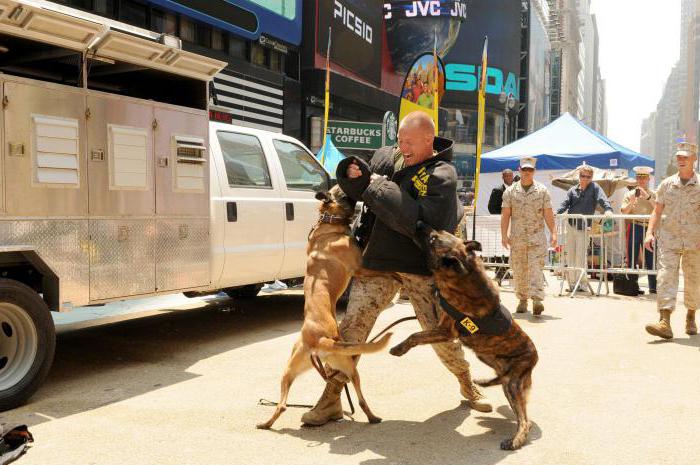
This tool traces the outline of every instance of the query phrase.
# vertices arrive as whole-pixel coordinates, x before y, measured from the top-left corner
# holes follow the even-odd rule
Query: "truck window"
[[[330,183],[329,176],[313,156],[300,146],[291,142],[274,139],[273,143],[278,155],[284,175],[286,183],[288,189],[293,190],[325,191],[330,188]]]
[[[217,135],[220,144],[230,187],[272,188],[271,180],[263,149],[258,138],[250,135],[231,132],[219,131]]]

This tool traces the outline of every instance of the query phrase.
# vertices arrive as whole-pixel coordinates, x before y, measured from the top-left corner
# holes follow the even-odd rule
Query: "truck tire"
[[[56,342],[54,323],[49,309],[37,292],[20,282],[8,279],[0,279],[0,411],[11,409],[21,405],[35,393],[47,375],[53,362]]]
[[[258,284],[254,284],[233,288],[228,288],[223,291],[230,297],[236,299],[251,299],[257,296],[259,292],[263,286],[263,282]]]

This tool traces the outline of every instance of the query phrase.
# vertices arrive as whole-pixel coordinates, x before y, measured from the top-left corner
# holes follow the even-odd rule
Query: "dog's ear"
[[[320,191],[315,194],[315,198],[325,203],[327,203],[331,202],[331,199],[327,192]]]
[[[476,241],[465,240],[464,243],[467,252],[482,251],[482,246],[480,242]]]

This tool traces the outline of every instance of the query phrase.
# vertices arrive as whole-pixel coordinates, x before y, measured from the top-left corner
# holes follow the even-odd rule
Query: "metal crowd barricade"
[[[495,270],[496,275],[496,279],[501,286],[503,280],[512,277],[509,264],[510,250],[502,246],[502,238],[500,226],[501,219],[500,215],[476,215],[476,236],[472,239],[473,224],[474,217],[471,214],[462,224],[464,228],[462,232],[464,238],[479,241],[482,246],[482,259],[486,268]],[[550,249],[548,252],[547,257],[543,271],[555,269],[556,265],[557,255],[556,250]]]
[[[560,255],[555,269],[562,279],[559,296],[563,294],[565,281],[570,284],[569,294],[572,298],[585,282],[591,294],[600,295],[604,284],[607,293],[609,293],[609,280],[615,274],[638,275],[656,275],[656,246],[652,253],[652,265],[646,268],[646,253],[643,247],[643,241],[647,231],[649,215],[614,215],[610,216],[598,215],[561,214],[556,217]],[[594,292],[587,278],[589,274],[597,274],[599,278],[598,289]],[[637,262],[641,258],[641,267]]]

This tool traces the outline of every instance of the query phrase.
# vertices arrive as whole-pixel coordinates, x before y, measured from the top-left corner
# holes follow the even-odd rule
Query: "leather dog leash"
[[[318,356],[310,355],[311,362],[314,367],[319,373],[323,380],[327,381],[339,374],[339,370],[334,370],[330,375],[326,373],[322,362]],[[401,318],[393,322],[369,340],[370,343],[374,342],[391,328],[401,323],[412,320],[416,320],[417,316],[410,316]],[[351,410],[351,416],[356,412],[350,394],[347,382],[344,386],[345,391]],[[277,406],[279,403],[262,398],[258,401],[258,405],[271,406]],[[313,405],[303,404],[287,404],[287,407],[296,408],[313,408]]]

